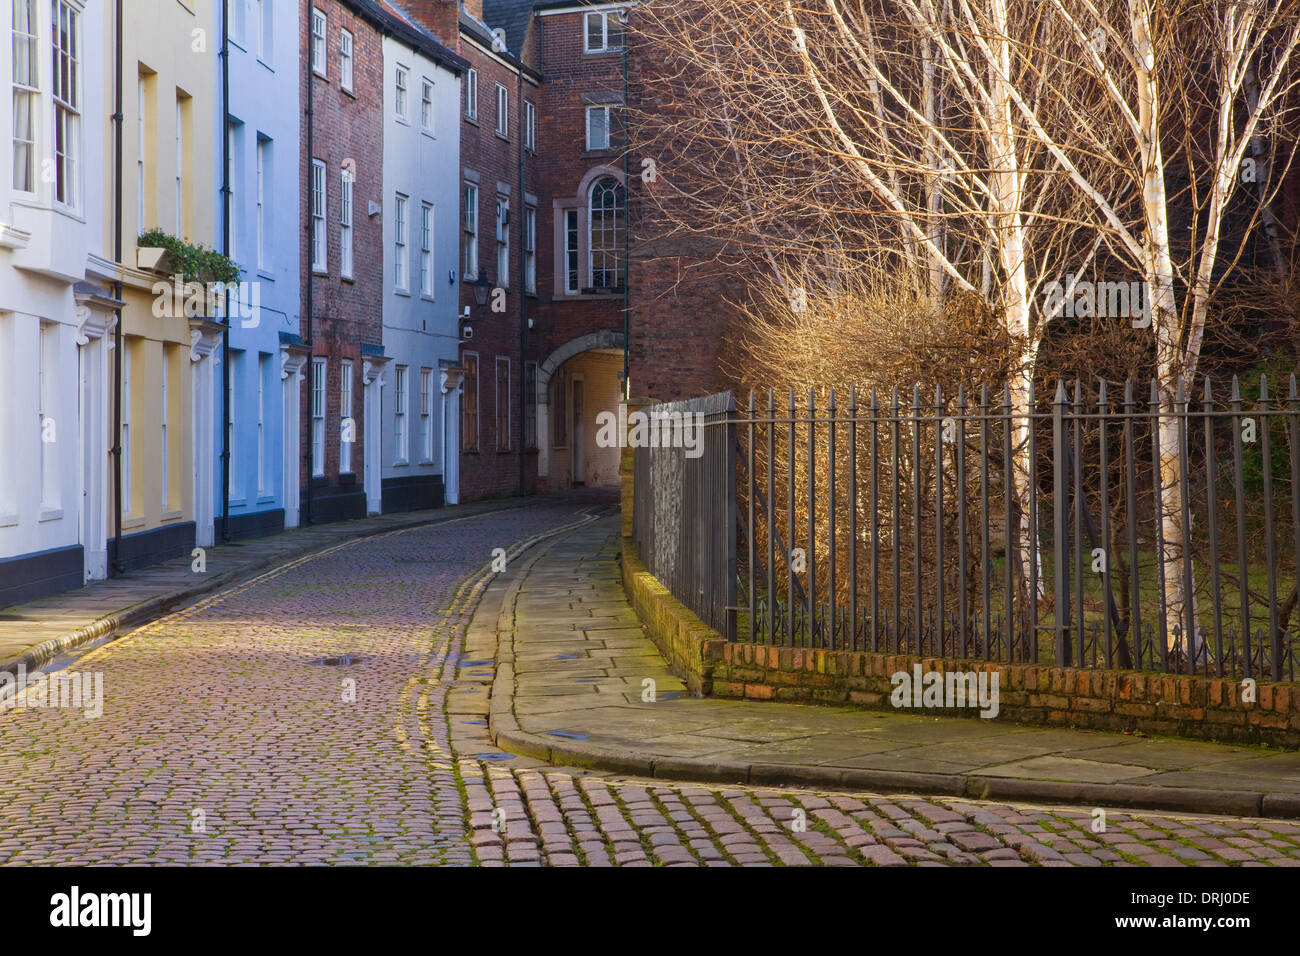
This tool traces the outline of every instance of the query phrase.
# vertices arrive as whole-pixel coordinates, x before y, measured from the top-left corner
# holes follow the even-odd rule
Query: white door
[[[213,546],[215,509],[214,449],[217,427],[214,415],[216,404],[214,395],[215,381],[213,373],[217,360],[214,353],[202,356],[193,366],[192,385],[194,514],[196,527],[196,544],[200,547]]]
[[[381,422],[382,416],[382,403],[381,398],[382,374],[376,371],[370,383],[363,387],[363,413],[365,425],[364,446],[364,488],[368,515],[380,514],[382,510],[381,448],[382,438]]]
[[[459,501],[460,394],[461,386],[455,386],[443,392],[442,401],[443,429],[444,495],[445,505],[457,505]]]
[[[299,521],[301,428],[299,412],[301,373],[295,370],[282,380],[283,461],[282,466],[282,485],[286,528],[298,527]]]
[[[83,546],[84,580],[104,579],[107,575],[106,506],[103,492],[107,485],[107,458],[105,438],[105,422],[100,422],[106,411],[104,403],[104,342],[102,336],[90,339],[78,348],[79,380],[79,415],[81,479],[82,483],[79,522],[80,540]]]

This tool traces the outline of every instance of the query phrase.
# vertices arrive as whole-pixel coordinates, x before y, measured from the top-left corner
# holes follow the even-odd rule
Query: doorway
[[[572,482],[574,486],[584,486],[586,477],[583,422],[584,388],[583,377],[575,375],[572,380],[571,408],[572,412]]]

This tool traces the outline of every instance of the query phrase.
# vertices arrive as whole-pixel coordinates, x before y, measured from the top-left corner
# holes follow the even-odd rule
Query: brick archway
[[[538,366],[536,381],[537,434],[538,438],[538,479],[546,479],[550,474],[550,443],[547,437],[550,433],[549,398],[551,380],[554,374],[566,361],[584,352],[598,349],[623,351],[626,347],[626,339],[622,332],[607,329],[603,329],[573,338],[552,351]]]

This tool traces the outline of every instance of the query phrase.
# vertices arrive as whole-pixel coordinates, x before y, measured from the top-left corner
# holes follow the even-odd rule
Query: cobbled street
[[[269,572],[92,651],[71,664],[75,672],[103,674],[104,714],[92,720],[74,708],[23,707],[0,712],[0,863],[226,864],[745,865],[1172,865],[1300,866],[1300,824],[1285,821],[1109,811],[1105,833],[1094,833],[1088,807],[1010,807],[948,798],[888,797],[644,782],[550,767],[506,755],[453,754],[444,703],[459,661],[461,636],[491,570],[492,552],[583,521],[592,504],[574,500],[539,504],[351,542]]]

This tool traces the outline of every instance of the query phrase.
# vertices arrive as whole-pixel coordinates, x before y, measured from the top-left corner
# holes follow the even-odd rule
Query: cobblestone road
[[[572,524],[584,505],[572,502],[532,506],[352,543],[253,580],[84,656],[73,670],[104,675],[104,709],[96,720],[73,708],[19,708],[0,712],[0,863],[232,864],[739,865],[1300,865],[1300,823],[1108,812],[1106,833],[1094,833],[1088,809],[1011,807],[940,798],[878,797],[628,781],[533,765],[525,759],[496,762],[451,755],[443,702],[459,656],[459,638],[493,549]]]

